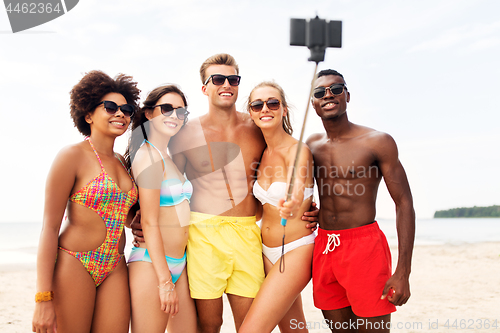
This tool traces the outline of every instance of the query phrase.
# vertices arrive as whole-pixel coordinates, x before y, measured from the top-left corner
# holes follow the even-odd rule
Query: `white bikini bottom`
[[[316,234],[312,232],[311,234],[291,242],[284,245],[284,253],[286,253],[304,245],[313,244],[315,240]],[[280,259],[282,252],[282,246],[274,247],[268,247],[262,244],[262,251],[265,256],[274,264]]]

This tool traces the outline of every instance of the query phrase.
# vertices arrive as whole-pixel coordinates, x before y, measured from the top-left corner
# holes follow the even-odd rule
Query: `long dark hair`
[[[173,93],[178,94],[182,99],[186,108],[187,106],[187,100],[184,94],[177,85],[171,84],[157,87],[149,93],[141,108],[139,110],[134,117],[131,127],[132,131],[127,149],[124,156],[127,167],[130,171],[132,162],[135,155],[145,139],[147,139],[147,133],[149,133],[150,125],[145,113],[153,108],[161,97],[169,93]],[[188,119],[186,115],[183,125],[185,125]],[[139,128],[140,126],[142,130],[135,130]]]

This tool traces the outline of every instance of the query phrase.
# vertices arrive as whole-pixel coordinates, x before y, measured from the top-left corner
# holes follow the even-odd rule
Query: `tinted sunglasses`
[[[332,84],[331,86],[327,87],[319,87],[315,89],[314,88],[313,96],[318,99],[323,98],[326,94],[326,89],[330,90],[331,94],[335,95],[339,95],[343,93],[344,89],[348,90],[344,84]]]
[[[165,103],[167,104],[156,105],[152,107],[153,109],[157,107],[160,107],[161,113],[165,116],[167,117],[172,115],[174,110],[176,111],[177,118],[181,120],[183,120],[189,115],[189,111],[188,111],[184,108],[180,107],[178,108],[174,108],[172,104],[171,104]]]
[[[131,117],[135,114],[135,110],[134,106],[129,104],[125,104],[118,106],[115,102],[111,101],[103,101],[96,105],[96,107],[102,104],[104,104],[105,109],[108,114],[113,115],[120,109],[125,117]]]
[[[278,99],[270,99],[266,101],[264,101],[258,100],[254,101],[249,104],[251,110],[255,112],[260,112],[263,108],[265,103],[267,105],[268,109],[273,110],[278,110],[282,102]]]
[[[212,83],[215,85],[223,85],[226,79],[227,79],[230,85],[233,86],[238,86],[240,83],[241,76],[237,75],[231,75],[227,76],[219,74],[213,74],[208,77],[204,84],[206,86],[210,79],[212,79]]]

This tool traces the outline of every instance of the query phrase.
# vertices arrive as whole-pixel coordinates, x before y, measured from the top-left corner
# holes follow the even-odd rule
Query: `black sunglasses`
[[[208,77],[204,84],[206,86],[210,79],[212,79],[212,83],[215,85],[223,85],[226,79],[227,79],[230,85],[233,86],[238,86],[240,83],[241,76],[237,75],[231,75],[227,76],[219,74],[213,74]]]
[[[249,104],[251,110],[255,112],[260,112],[263,108],[265,103],[267,105],[268,109],[273,110],[278,110],[282,102],[278,99],[270,99],[266,101],[264,101],[258,100],[254,101]]]
[[[190,112],[184,108],[180,107],[178,108],[174,108],[172,104],[166,103],[167,104],[156,105],[152,107],[153,109],[157,107],[160,107],[161,113],[165,116],[170,116],[172,115],[174,110],[176,111],[177,118],[181,120],[183,120],[188,116]]]
[[[331,86],[327,87],[319,87],[315,89],[314,88],[313,96],[318,99],[323,98],[326,94],[326,89],[330,90],[331,94],[335,95],[339,95],[343,93],[344,89],[347,90],[347,87],[343,84],[332,84]]]
[[[135,114],[135,110],[134,106],[129,104],[125,104],[118,106],[115,102],[111,101],[103,101],[96,105],[96,107],[102,104],[104,104],[105,109],[108,114],[113,115],[120,109],[125,117],[131,117]]]

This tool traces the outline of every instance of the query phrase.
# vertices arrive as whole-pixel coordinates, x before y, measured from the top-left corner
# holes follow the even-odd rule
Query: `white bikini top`
[[[287,183],[283,182],[272,182],[267,191],[262,188],[256,180],[253,186],[253,194],[263,205],[267,203],[277,207],[279,199],[286,197],[288,188],[287,187]],[[314,191],[312,187],[310,188],[304,188],[304,200],[312,196]]]

